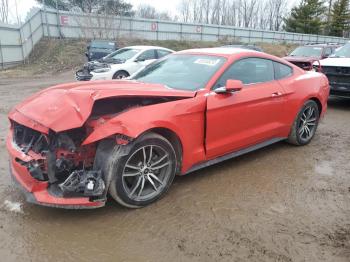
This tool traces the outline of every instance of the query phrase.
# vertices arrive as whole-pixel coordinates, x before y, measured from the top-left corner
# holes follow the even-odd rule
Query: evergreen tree
[[[339,36],[339,37],[343,36],[343,32],[348,29],[349,29],[349,20],[350,16],[349,7],[349,0],[337,0],[334,4],[331,13],[331,20],[329,28],[329,34],[335,36]]]
[[[320,34],[323,27],[324,23],[322,19],[326,11],[323,0],[302,0],[298,6],[292,8],[291,13],[289,17],[284,20],[285,24],[284,28],[286,31],[299,33],[316,34]]]

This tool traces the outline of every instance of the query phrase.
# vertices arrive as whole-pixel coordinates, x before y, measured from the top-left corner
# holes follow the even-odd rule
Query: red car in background
[[[287,56],[284,59],[307,71],[309,71],[313,69],[313,64],[318,61],[326,58],[333,54],[336,49],[340,47],[340,45],[336,44],[310,44],[308,45],[300,46],[298,47],[292,52]]]
[[[12,175],[25,192],[29,202],[50,206],[69,208],[95,208],[105,205],[108,192],[119,204],[132,208],[144,207],[162,197],[169,188],[175,175],[183,175],[199,169],[249,152],[282,140],[298,145],[307,145],[314,136],[320,119],[326,112],[329,89],[327,78],[322,74],[314,72],[306,72],[282,59],[261,52],[232,48],[214,48],[182,51],[168,56],[148,66],[128,80],[104,81],[65,84],[52,87],[35,94],[14,108],[9,115],[11,125],[7,140]]]

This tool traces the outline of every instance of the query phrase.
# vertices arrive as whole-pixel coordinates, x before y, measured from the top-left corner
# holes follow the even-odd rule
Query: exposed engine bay
[[[173,97],[115,97],[95,101],[92,110],[91,115],[82,127],[57,133],[51,130],[46,134],[12,121],[13,135],[13,142],[24,154],[32,156],[33,160],[29,162],[25,162],[17,158],[16,161],[27,168],[32,177],[40,181],[47,181],[49,184],[49,189],[53,194],[62,196],[77,197],[82,196],[96,198],[104,197],[106,194],[107,181],[102,171],[102,166],[96,163],[96,157],[105,158],[105,156],[98,156],[97,150],[100,143],[95,143],[83,145],[83,141],[92,133],[95,128],[117,115],[133,108],[162,103],[176,100],[181,98]],[[116,133],[113,137],[109,137],[109,148],[113,147],[116,143],[125,145],[131,142],[131,139]]]

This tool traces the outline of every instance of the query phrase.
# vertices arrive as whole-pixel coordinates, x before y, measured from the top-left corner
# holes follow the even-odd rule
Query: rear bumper
[[[335,96],[341,97],[345,97],[350,98],[350,81],[349,83],[331,82],[330,83],[330,95]]]
[[[28,162],[36,159],[20,151],[12,141],[12,136],[10,132],[7,138],[7,148],[9,153],[10,159],[10,172],[12,177],[15,182],[23,191],[28,202],[40,205],[63,208],[70,209],[88,209],[101,207],[105,205],[105,201],[97,201],[93,202],[87,197],[76,197],[68,198],[55,196],[49,193],[49,186],[48,182],[44,181],[40,181],[31,176],[31,175],[27,168],[21,164],[17,160]]]

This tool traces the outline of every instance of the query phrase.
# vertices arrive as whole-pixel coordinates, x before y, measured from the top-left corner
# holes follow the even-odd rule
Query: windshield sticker
[[[197,60],[193,62],[196,64],[198,64],[210,66],[214,66],[219,63],[220,59],[213,60],[211,59],[206,59],[200,58],[202,59],[197,59]]]
[[[110,45],[114,45],[114,43],[112,42],[107,43]]]
[[[312,48],[315,50],[321,50],[323,48],[317,47]]]

